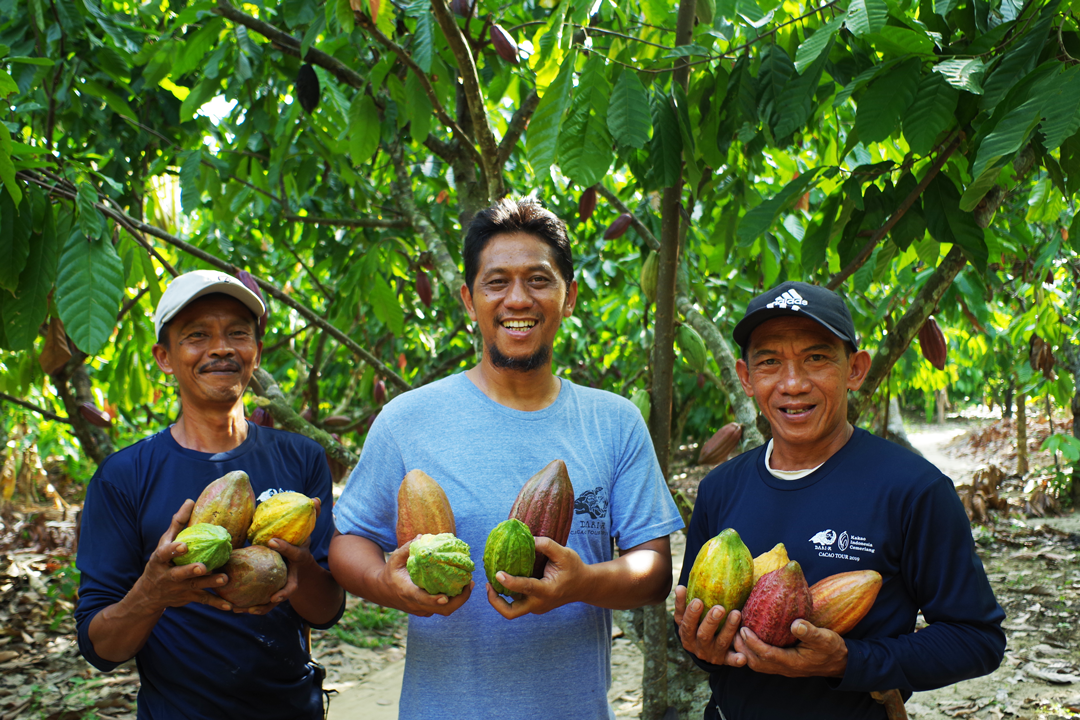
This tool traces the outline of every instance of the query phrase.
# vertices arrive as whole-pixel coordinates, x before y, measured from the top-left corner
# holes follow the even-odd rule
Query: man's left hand
[[[293,545],[279,538],[272,539],[268,544],[269,548],[279,553],[285,561],[288,569],[286,584],[272,596],[270,603],[244,608],[234,608],[234,612],[258,615],[264,615],[289,598],[299,587],[305,570],[317,565],[310,551],[310,536],[302,545],[298,546]],[[317,518],[321,508],[321,498],[313,498]]]
[[[487,584],[488,601],[504,618],[513,619],[528,614],[542,614],[579,599],[581,594],[580,589],[587,581],[588,567],[576,552],[546,537],[539,536],[535,538],[535,550],[547,556],[548,560],[542,579],[512,576],[502,571],[496,574],[499,581],[506,589],[526,596],[511,603],[494,591],[490,583]]]
[[[782,675],[789,677],[829,677],[842,678],[846,669],[847,649],[844,640],[834,631],[816,627],[806,620],[800,619],[793,622],[791,628],[794,635],[800,642],[792,648],[779,648],[763,642],[748,627],[741,628],[734,641],[734,649],[746,657],[746,666],[757,672]]]

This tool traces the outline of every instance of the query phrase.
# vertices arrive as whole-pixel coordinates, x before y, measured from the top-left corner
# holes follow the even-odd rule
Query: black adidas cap
[[[778,316],[805,316],[817,321],[841,339],[851,343],[854,348],[858,349],[855,330],[850,312],[844,300],[836,293],[826,288],[803,282],[788,281],[752,299],[748,305],[744,316],[735,327],[732,334],[737,345],[745,352],[752,330],[763,322]]]

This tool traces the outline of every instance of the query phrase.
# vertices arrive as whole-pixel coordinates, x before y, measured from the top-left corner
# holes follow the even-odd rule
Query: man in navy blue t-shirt
[[[903,696],[992,672],[1002,659],[1006,639],[1000,627],[1003,617],[973,546],[968,520],[951,481],[929,462],[892,443],[852,426],[847,419],[847,393],[859,389],[872,363],[868,352],[859,350],[850,314],[841,297],[826,289],[800,282],[787,282],[753,299],[732,334],[742,353],[736,368],[745,393],[756,400],[773,433],[769,443],[721,464],[702,481],[690,526],[675,614],[682,643],[709,676],[713,694],[704,717],[744,720],[790,717],[835,720],[886,718],[886,711],[869,693],[899,689]],[[706,607],[696,598],[687,607],[685,587],[692,564],[703,544],[728,526],[736,530],[755,557],[784,542],[791,559],[799,562],[810,585],[835,573],[871,569],[881,574],[884,583],[870,612],[844,637],[797,619],[790,628],[800,642],[790,648],[772,647],[740,625],[740,611]],[[917,615],[921,612],[928,626],[915,633]]]
[[[140,673],[138,718],[180,720],[248,717],[314,720],[323,716],[320,679],[303,642],[305,625],[323,628],[334,625],[344,608],[344,594],[327,569],[328,545],[332,534],[330,473],[321,446],[299,435],[257,426],[244,418],[243,393],[262,355],[259,321],[266,309],[259,297],[237,280],[221,272],[197,271],[177,277],[162,295],[154,319],[158,339],[152,351],[161,370],[175,379],[183,410],[175,425],[114,454],[102,463],[87,489],[77,564],[82,576],[76,618],[80,651],[96,667],[107,672],[134,656]],[[259,502],[281,491],[297,491],[314,498],[320,513],[309,543],[299,547],[275,538],[269,545],[285,558],[289,569],[286,585],[265,605],[239,610],[211,591],[228,581],[223,573],[210,574],[202,563],[174,567],[170,561],[187,549],[174,539],[189,519],[195,500],[208,483],[233,470],[246,471]]]

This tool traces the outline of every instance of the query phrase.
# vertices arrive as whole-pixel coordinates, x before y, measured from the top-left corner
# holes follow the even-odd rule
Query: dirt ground
[[[1010,428],[985,422],[909,428],[911,442],[961,486],[971,484],[975,472],[990,462],[1000,468],[1002,509],[991,513],[991,524],[973,526],[973,535],[1000,604],[1006,609],[1007,651],[1001,667],[991,675],[930,692],[916,693],[906,704],[910,716],[919,720],[1020,718],[1034,720],[1080,717],[1080,516],[1025,518],[1025,501],[1047,474],[1032,473],[1024,484],[1015,473],[1015,441],[1009,442]],[[134,699],[139,684],[132,662],[105,676],[92,669],[78,656],[70,613],[76,576],[64,553],[72,546],[73,514],[58,502],[56,508],[39,514],[7,512],[0,516],[0,603],[0,720],[17,719],[134,718]],[[328,668],[326,687],[336,692],[330,704],[330,719],[391,720],[396,717],[406,641],[404,617],[351,598],[344,621],[330,631],[314,633],[314,656]],[[618,718],[637,718],[641,710],[641,653],[617,628],[612,653],[613,682],[609,695]],[[676,482],[692,495],[705,469],[690,467]],[[673,536],[674,576],[680,572],[683,550],[682,535]],[[1029,432],[1032,449],[1037,448],[1047,431],[1035,422]],[[1033,467],[1051,467],[1050,459],[1033,453]]]

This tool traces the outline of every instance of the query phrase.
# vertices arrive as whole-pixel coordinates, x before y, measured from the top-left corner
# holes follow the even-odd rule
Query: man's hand
[[[778,648],[761,641],[750,629],[743,627],[735,639],[734,645],[737,652],[745,656],[747,666],[757,672],[782,675],[789,677],[811,677],[816,676],[842,678],[846,669],[847,651],[846,644],[838,634],[829,630],[816,627],[806,620],[799,619],[792,623],[791,630],[800,642],[791,648]]]
[[[588,583],[588,567],[576,552],[544,536],[534,538],[536,551],[541,552],[548,557],[543,579],[538,579],[512,576],[500,571],[497,575],[498,580],[506,589],[526,596],[511,603],[495,592],[490,583],[487,584],[488,601],[504,618],[513,619],[528,614],[541,614],[582,598],[581,588]]]
[[[406,565],[409,555],[410,541],[393,551],[388,557],[385,565],[379,575],[379,581],[385,585],[386,590],[398,601],[391,606],[401,609],[410,614],[422,617],[429,617],[434,614],[449,616],[467,601],[475,584],[472,579],[460,594],[452,598],[444,594],[432,595],[414,584],[408,573]]]
[[[310,551],[310,537],[300,546],[295,546],[280,538],[273,538],[268,544],[269,548],[279,553],[285,561],[288,569],[286,584],[272,596],[270,603],[243,608],[233,608],[233,612],[260,615],[265,615],[290,597],[300,586],[303,582],[305,577],[309,577],[312,570],[316,568],[321,570]],[[313,498],[317,520],[321,508],[321,498]]]
[[[747,665],[747,659],[744,654],[732,651],[731,646],[738,632],[741,620],[741,613],[737,609],[728,613],[721,605],[709,608],[703,619],[704,603],[697,597],[687,607],[686,600],[687,588],[680,585],[675,588],[675,607],[674,618],[679,627],[679,635],[684,648],[702,661],[716,665],[727,665],[739,667]]]

